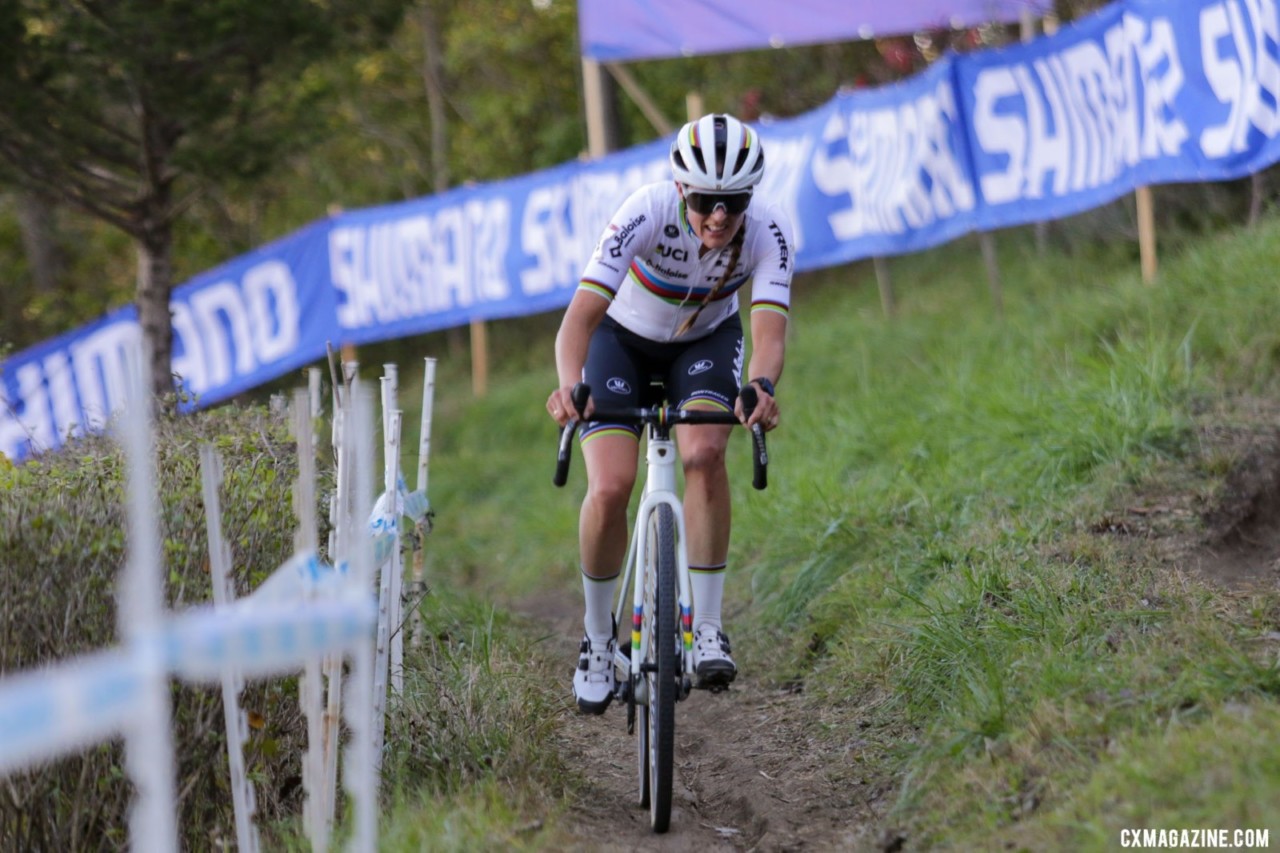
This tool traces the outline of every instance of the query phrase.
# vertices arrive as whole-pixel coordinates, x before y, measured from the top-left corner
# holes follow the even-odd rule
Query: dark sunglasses
[[[718,206],[723,206],[727,215],[732,216],[742,214],[749,206],[752,196],[751,191],[726,194],[709,193],[691,190],[686,188],[684,196],[688,208],[700,216],[710,216]]]

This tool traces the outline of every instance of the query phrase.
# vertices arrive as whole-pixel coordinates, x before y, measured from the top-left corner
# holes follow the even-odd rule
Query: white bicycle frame
[[[622,613],[628,586],[634,575],[630,657],[619,651],[615,652],[615,663],[631,676],[639,673],[651,638],[642,631],[646,559],[648,555],[648,527],[650,518],[660,505],[670,506],[676,523],[678,596],[680,608],[683,661],[683,674],[692,673],[692,593],[686,546],[685,520],[681,501],[677,494],[676,466],[677,456],[674,439],[655,437],[656,429],[650,426],[646,442],[647,473],[641,501],[637,512],[615,613]],[[644,680],[640,679],[636,685],[636,703],[646,701]]]

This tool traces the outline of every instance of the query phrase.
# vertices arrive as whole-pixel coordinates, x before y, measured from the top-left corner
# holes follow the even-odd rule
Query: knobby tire
[[[675,705],[678,687],[680,642],[677,589],[676,525],[671,507],[664,504],[658,506],[651,518],[652,531],[649,574],[655,587],[651,609],[646,601],[646,618],[651,629],[647,654],[656,671],[648,673],[648,729],[651,827],[655,833],[664,833],[669,829],[673,786],[675,727]]]

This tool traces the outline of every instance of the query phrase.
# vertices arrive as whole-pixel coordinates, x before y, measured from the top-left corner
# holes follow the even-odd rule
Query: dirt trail
[[[548,651],[559,664],[551,676],[564,682],[563,750],[599,783],[594,793],[576,805],[571,829],[577,841],[573,850],[675,851],[896,851],[911,845],[884,823],[884,808],[891,797],[892,780],[862,780],[856,770],[858,741],[838,745],[816,738],[817,724],[801,695],[764,684],[748,656],[737,656],[741,674],[731,690],[717,694],[697,690],[677,707],[676,781],[670,832],[660,836],[651,833],[648,810],[637,806],[637,766],[634,737],[626,733],[625,709],[616,705],[601,717],[581,717],[572,704],[570,681],[581,629],[581,597],[568,590],[523,601],[514,609],[537,621],[552,637]],[[1096,535],[1119,537],[1133,545],[1135,559],[1153,561],[1171,571],[1201,577],[1227,595],[1280,587],[1280,431],[1280,406],[1246,427],[1203,427],[1199,436],[1202,457],[1234,460],[1224,489],[1210,497],[1188,483],[1172,482],[1131,496],[1129,503],[1089,525]],[[856,708],[832,709],[831,716],[847,715],[839,727],[847,731]]]
[[[1184,571],[1229,594],[1280,588],[1280,427],[1280,407],[1258,403],[1262,410],[1253,414],[1254,424],[1247,426],[1212,426],[1201,428],[1198,438],[1203,458],[1229,458],[1233,460],[1221,490],[1209,497],[1196,488],[1180,488],[1177,482],[1140,490],[1125,508],[1102,519],[1094,527],[1095,532],[1125,537],[1145,546],[1150,556],[1173,571]]]
[[[556,638],[547,651],[563,662],[554,675],[563,681],[567,704],[561,733],[565,755],[581,756],[581,767],[599,783],[593,796],[577,806],[573,832],[579,840],[576,850],[676,851],[760,851],[877,849],[867,836],[871,809],[860,802],[866,791],[840,782],[845,756],[832,754],[829,746],[820,746],[806,728],[811,721],[797,692],[772,688],[752,677],[751,659],[739,657],[740,675],[731,689],[719,693],[697,690],[677,705],[676,773],[670,831],[660,836],[651,832],[648,810],[637,806],[638,769],[634,736],[626,732],[625,707],[615,703],[602,717],[585,717],[571,706],[570,681],[581,630],[580,603],[571,593],[524,601],[517,611],[540,622]]]

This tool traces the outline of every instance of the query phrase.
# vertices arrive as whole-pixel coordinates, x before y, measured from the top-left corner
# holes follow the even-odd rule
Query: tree
[[[442,190],[441,173],[447,171],[447,187],[473,181],[499,180],[574,160],[586,145],[580,94],[575,4],[566,0],[419,0],[419,13],[408,18],[391,48],[365,57],[360,80],[347,82],[348,119],[343,131],[359,133],[360,155],[336,158],[367,173],[376,167],[386,188],[375,199],[357,199],[355,203],[383,203],[396,195],[408,198]],[[390,176],[399,174],[400,184],[393,184]]]
[[[172,251],[175,224],[196,195],[212,183],[262,176],[318,133],[326,101],[325,76],[312,73],[314,66],[378,47],[397,26],[408,0],[167,0],[12,0],[0,5],[0,158],[32,191],[52,195],[129,234],[138,252],[136,299],[151,390],[160,398],[171,392],[172,327],[168,304],[174,283]]]
[[[18,221],[21,229],[26,256],[30,267],[34,288],[37,293],[49,294],[55,290],[66,265],[65,255],[57,240],[57,234],[54,222],[54,208],[46,195],[25,191],[17,194],[15,200]]]

